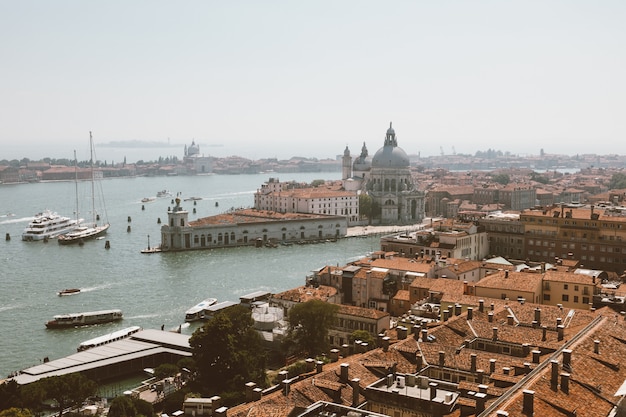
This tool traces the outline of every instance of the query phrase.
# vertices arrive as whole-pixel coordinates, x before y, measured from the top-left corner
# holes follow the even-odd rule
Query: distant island
[[[115,148],[165,148],[169,147],[176,148],[180,148],[184,147],[184,144],[178,143],[155,141],[125,140],[127,141],[111,141],[106,143],[98,144],[98,147]],[[208,144],[202,146],[213,147],[222,147],[224,144]]]

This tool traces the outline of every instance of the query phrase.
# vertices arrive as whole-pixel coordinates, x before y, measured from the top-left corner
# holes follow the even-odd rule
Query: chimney
[[[419,325],[414,325],[412,328],[413,337],[415,341],[419,341],[421,326]]]
[[[534,312],[535,322],[536,320],[539,325],[541,324],[541,309],[537,307]]]
[[[483,369],[479,369],[476,371],[477,377],[477,383],[479,384],[483,384],[484,380],[484,371]]]
[[[448,321],[449,315],[449,310],[445,309],[447,310],[444,310],[442,314],[443,314],[443,320],[444,322]]]
[[[510,368],[508,367],[503,367],[503,374],[505,375],[509,375],[510,373]]]
[[[562,325],[562,319],[563,318],[559,317],[556,320],[556,324],[557,328],[558,326]]]
[[[423,364],[423,358],[421,353],[417,353],[416,356],[416,372],[417,372],[421,371]]]
[[[558,385],[559,368],[559,364],[557,360],[551,360],[551,385],[552,389],[556,389]]]
[[[398,340],[403,340],[407,338],[408,329],[404,326],[399,326],[395,329],[397,330],[397,334]]]
[[[546,326],[542,326],[542,341],[546,341],[547,339],[547,328]]]
[[[315,368],[315,360],[312,358],[308,358],[305,360],[306,366],[307,373],[308,372],[312,372]]]
[[[570,375],[571,374],[565,372],[561,373],[561,389],[564,393],[569,394],[569,383]]]
[[[557,327],[558,341],[562,341],[564,337],[564,326],[562,325],[560,325],[558,326]]]
[[[316,373],[321,373],[323,369],[324,362],[322,361],[316,361]]]
[[[564,349],[562,352],[562,365],[564,370],[570,371],[571,369],[571,360],[572,350],[568,349]]]
[[[455,304],[454,308],[454,312],[455,316],[459,316],[461,313],[462,308],[460,304]]]
[[[390,341],[390,337],[388,336],[386,336],[382,338],[382,348],[384,352],[387,352],[389,347]]]
[[[531,364],[527,362],[525,362],[524,365],[524,374],[529,374],[531,371]]]
[[[488,314],[488,322],[493,322],[493,312],[490,311]]]
[[[278,376],[280,381],[282,381],[289,378],[289,374],[288,370],[282,370],[278,372]]]
[[[535,392],[531,390],[524,390],[523,393],[523,408],[522,412],[525,414],[532,416],[534,413],[534,394]]]
[[[533,350],[532,353],[533,363],[537,364],[540,363],[540,356],[541,352],[537,350]]]
[[[467,320],[473,320],[473,309],[472,307],[468,307],[467,310]]]
[[[594,353],[599,354],[599,352],[600,340],[594,340]]]
[[[214,415],[219,417],[220,416],[226,417],[228,408],[224,406],[219,408],[214,411]]]
[[[342,383],[346,383],[348,382],[349,364],[347,363],[342,363],[340,366],[340,380]]]
[[[492,302],[490,305],[491,312],[492,310],[493,312],[495,308],[495,304]]]
[[[429,384],[430,392],[430,398],[431,402],[436,396],[437,392],[438,383],[434,382],[430,382]]]
[[[257,386],[257,384],[253,382],[249,382],[245,384],[245,396],[246,402],[251,402],[257,400],[261,398],[255,398],[256,396],[255,389]]]
[[[350,346],[347,344],[343,344],[341,347],[341,356],[345,358],[350,355]]]
[[[352,400],[352,407],[357,407],[360,403],[360,380],[359,378],[355,378],[353,379],[352,379],[350,384],[352,388],[353,393]]]
[[[477,355],[474,353],[473,352],[470,356],[471,363],[470,367],[470,371],[472,372],[476,372],[477,366]]]
[[[292,380],[290,379],[286,379],[281,382],[283,395],[288,396],[290,392],[290,387]]]
[[[493,341],[497,341],[498,339],[498,329],[497,327],[493,327],[492,330],[492,339]]]
[[[497,360],[495,359],[490,359],[490,366],[489,370],[490,374],[493,374],[495,372],[496,368],[496,364]]]
[[[507,324],[511,326],[514,325],[514,319],[513,315],[508,315],[507,318]]]
[[[481,299],[479,301],[479,312],[484,312],[484,301],[485,300]]]
[[[475,414],[477,416],[482,413],[485,409],[486,397],[487,395],[484,393],[480,393],[480,392],[474,394],[475,402],[476,403]]]
[[[427,328],[422,328],[421,333],[421,338],[422,342],[426,342],[427,340],[428,331]]]
[[[338,361],[339,357],[339,350],[337,349],[331,349],[330,352],[330,359],[333,363],[334,362]]]
[[[443,367],[445,364],[445,352],[443,351],[439,351],[439,366]]]

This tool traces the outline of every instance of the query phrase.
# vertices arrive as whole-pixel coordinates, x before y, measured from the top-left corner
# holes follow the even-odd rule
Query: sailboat
[[[90,131],[90,145],[91,167],[91,173],[90,177],[91,183],[91,210],[92,218],[90,222],[85,221],[81,221],[76,229],[66,234],[59,236],[58,239],[59,244],[67,244],[80,243],[86,240],[95,238],[106,233],[109,227],[109,222],[100,222],[100,216],[97,214],[95,204],[95,193],[94,158],[94,149],[92,135]],[[78,217],[78,188],[76,188],[76,211]],[[77,183],[77,178],[75,180]]]

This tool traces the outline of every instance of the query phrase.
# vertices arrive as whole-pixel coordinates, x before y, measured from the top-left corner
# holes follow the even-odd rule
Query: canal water
[[[184,311],[206,298],[239,301],[240,296],[261,290],[275,293],[304,284],[307,274],[325,265],[342,265],[379,248],[379,237],[341,239],[337,242],[272,248],[255,248],[251,247],[174,253],[142,254],[140,250],[159,243],[160,233],[158,219],[167,220],[167,208],[173,206],[172,197],[158,198],[151,202],[141,203],[143,197],[156,197],[157,192],[165,189],[184,198],[201,197],[197,202],[183,201],[182,206],[189,211],[190,220],[220,213],[232,208],[253,206],[253,194],[270,176],[258,175],[211,176],[145,177],[103,180],[101,184],[105,198],[107,216],[111,226],[104,240],[89,241],[82,246],[75,245],[61,246],[54,239],[47,243],[21,241],[21,233],[35,213],[49,209],[72,217],[75,205],[75,183],[64,182],[0,185],[0,340],[0,379],[17,370],[41,363],[46,356],[51,360],[75,353],[79,342],[133,325],[149,328],[175,329],[182,324],[182,332],[192,334],[194,327],[184,325]],[[47,330],[43,324],[55,314],[122,308],[125,319],[118,323],[61,330]],[[311,181],[315,179],[339,179],[341,173],[310,173],[306,174],[272,174],[282,180]],[[82,288],[81,294],[62,297],[56,296],[59,289]],[[105,249],[105,241],[110,242],[110,249]]]

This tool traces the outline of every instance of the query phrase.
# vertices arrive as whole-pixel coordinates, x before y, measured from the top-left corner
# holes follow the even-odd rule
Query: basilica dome
[[[408,156],[402,148],[398,147],[395,132],[390,123],[390,127],[387,131],[384,146],[378,150],[372,159],[372,168],[410,168],[410,161]]]

